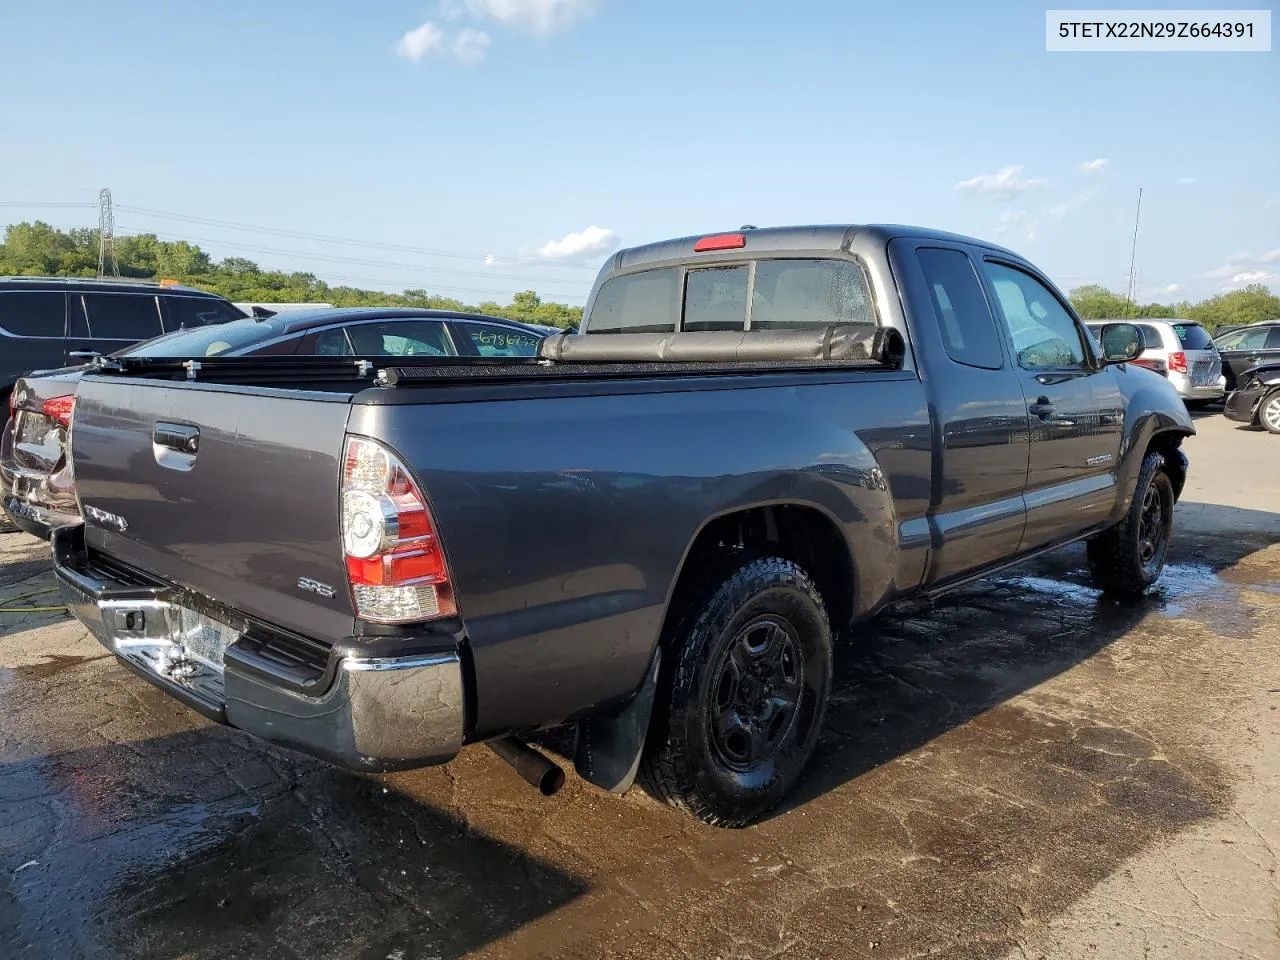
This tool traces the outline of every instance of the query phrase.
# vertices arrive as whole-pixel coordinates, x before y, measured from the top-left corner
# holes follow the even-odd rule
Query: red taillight
[[[1168,359],[1168,368],[1173,371],[1184,374],[1188,372],[1187,358],[1184,352],[1179,351],[1170,353]]]
[[[702,237],[694,243],[694,252],[702,252],[741,248],[745,247],[746,238],[744,233],[737,233]]]
[[[43,401],[40,408],[40,412],[54,420],[65,428],[69,428],[76,397],[72,394],[58,397],[50,398]]]
[[[450,616],[457,612],[449,573],[425,497],[401,460],[378,442],[363,437],[347,437],[341,494],[343,542],[348,579],[358,617],[382,623],[414,622]]]

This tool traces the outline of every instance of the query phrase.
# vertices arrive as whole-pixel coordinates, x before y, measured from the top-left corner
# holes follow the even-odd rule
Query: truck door
[[[990,307],[974,259],[960,246],[902,238],[891,241],[889,249],[894,271],[910,303],[909,321],[934,425],[934,454],[929,511],[931,558],[924,582],[933,585],[994,565],[1016,553],[1022,538],[1025,513],[1023,498],[1029,462],[1028,413],[1019,380]]]
[[[1115,386],[1100,363],[1081,323],[1048,283],[1022,265],[986,256],[981,267],[1000,317],[1026,402],[1030,426],[1030,455],[1026,494],[1027,521],[1020,551],[1031,550],[1082,532],[1107,518],[1116,501],[1115,475],[1123,426]]]

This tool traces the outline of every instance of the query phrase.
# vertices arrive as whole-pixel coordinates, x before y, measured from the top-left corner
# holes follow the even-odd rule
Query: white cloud
[[[484,60],[491,41],[488,34],[482,31],[471,28],[465,28],[454,39],[452,48],[454,55],[458,61],[465,65],[472,65],[477,64]]]
[[[1034,241],[1036,237],[1036,220],[1024,209],[1011,209],[1005,209],[1000,218],[1000,225],[995,228],[995,235],[1000,236],[1017,231],[1023,240],[1030,242]]]
[[[614,230],[592,225],[579,232],[572,232],[560,239],[550,241],[537,249],[536,254],[543,259],[575,262],[579,262],[610,253],[619,246],[620,238]]]
[[[440,50],[444,41],[444,32],[432,22],[428,21],[416,28],[408,31],[397,41],[395,48],[398,55],[414,62],[419,62],[430,53]]]
[[[508,26],[527,30],[538,35],[547,35],[571,28],[578,21],[594,14],[597,4],[596,0],[465,0],[467,10],[474,18],[494,20]]]
[[[1275,193],[1268,197],[1264,202],[1264,207],[1269,208],[1276,207],[1280,207],[1280,193]]]
[[[1266,282],[1277,275],[1264,270],[1246,270],[1233,275],[1223,284],[1224,288],[1241,287],[1251,284]]]
[[[1181,285],[1175,282],[1153,288],[1145,291],[1144,296],[1151,297],[1172,295],[1178,293],[1181,289]]]
[[[1260,262],[1265,263],[1271,263],[1280,262],[1280,247],[1263,253],[1259,258]]]
[[[1052,222],[1060,222],[1073,212],[1088,203],[1096,194],[1096,190],[1090,189],[1082,192],[1076,196],[1055,206],[1048,208],[1047,213]]]
[[[1190,185],[1196,183],[1196,177],[1185,176],[1178,178],[1177,183],[1184,186]]]
[[[449,21],[455,21],[466,15],[466,5],[463,0],[440,0],[438,7],[439,16]]]
[[[1088,173],[1100,173],[1109,165],[1110,161],[1106,158],[1097,158],[1095,159],[1086,161],[1079,164],[1079,169]]]
[[[483,260],[483,265],[487,267],[494,266],[497,262],[497,258],[492,254],[487,254]]]
[[[1024,168],[1020,165],[1010,165],[993,174],[983,174],[961,181],[953,186],[956,191],[981,195],[996,199],[1009,200],[1025,192],[1045,185],[1047,181],[1040,178],[1023,178],[1022,173]]]

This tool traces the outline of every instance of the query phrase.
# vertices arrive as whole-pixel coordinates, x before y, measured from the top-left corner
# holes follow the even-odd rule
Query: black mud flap
[[[636,776],[644,746],[657,686],[661,656],[659,648],[655,653],[645,680],[640,689],[628,704],[617,715],[584,719],[580,722],[574,760],[576,772],[588,782],[615,794],[624,794],[632,785]]]

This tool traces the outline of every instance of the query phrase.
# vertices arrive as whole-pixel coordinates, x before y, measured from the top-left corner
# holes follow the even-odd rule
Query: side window
[[[111,339],[135,342],[153,338],[163,333],[155,295],[86,293],[83,298],[92,335],[97,339]]]
[[[10,292],[0,293],[0,328],[15,336],[32,337],[59,338],[65,336],[66,314],[66,295],[61,292],[51,291],[47,292]]]
[[[1235,351],[1257,350],[1262,349],[1269,345],[1280,346],[1280,327],[1272,328],[1263,327],[1251,330],[1234,332],[1224,339],[1219,349]]]
[[[353,356],[354,352],[347,336],[345,328],[339,328],[321,332],[305,339],[303,348],[303,352],[310,352],[320,356]]]
[[[683,331],[743,330],[745,326],[749,269],[746,265],[692,269],[687,272],[684,302]]]
[[[606,281],[598,292],[585,326],[588,333],[645,333],[674,331],[678,312],[678,271],[671,268],[613,277]]]
[[[239,314],[227,304],[215,299],[209,298],[178,296],[161,296],[165,312],[165,330],[170,331],[219,324],[240,318]]]
[[[1270,328],[1270,332],[1265,346],[1269,349],[1280,349],[1280,326],[1275,326]]]
[[[1142,338],[1144,350],[1149,349],[1159,350],[1164,348],[1163,334],[1159,328],[1148,324],[1136,324]]]
[[[435,320],[400,320],[393,321],[353,324],[345,329],[357,356],[431,357],[458,355],[448,337],[443,321]]]
[[[542,337],[534,333],[497,325],[472,322],[459,322],[454,325],[454,329],[469,342],[479,356],[486,357],[531,357],[537,355],[538,347]]]
[[[947,355],[954,361],[965,365],[989,369],[998,369],[1003,366],[1003,357],[995,322],[969,256],[958,250],[935,248],[922,248],[916,253],[927,282],[934,311],[938,321]]]
[[[865,276],[857,265],[844,260],[781,259],[757,261],[750,319],[752,329],[787,329],[820,327],[842,323],[875,323]]]
[[[1019,366],[1029,370],[1082,368],[1085,363],[1084,345],[1075,321],[1050,290],[1033,277],[1017,269],[997,263],[985,262],[983,268],[995,292],[1002,316],[1011,336]]]

